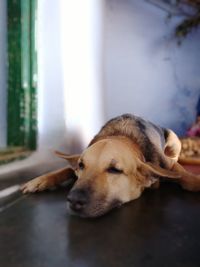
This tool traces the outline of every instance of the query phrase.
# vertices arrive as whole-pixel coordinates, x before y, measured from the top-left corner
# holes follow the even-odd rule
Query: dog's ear
[[[149,162],[143,162],[141,161],[139,165],[139,167],[142,173],[149,175],[154,175],[163,177],[168,178],[177,179],[181,178],[181,174],[179,172],[173,171],[168,170],[160,167]]]
[[[55,154],[59,157],[64,159],[68,161],[72,167],[72,168],[76,168],[78,159],[80,158],[80,154],[73,154],[75,155],[65,154],[64,153],[57,151],[55,151]]]

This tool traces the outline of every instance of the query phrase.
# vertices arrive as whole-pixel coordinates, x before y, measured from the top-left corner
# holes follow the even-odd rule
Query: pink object
[[[187,136],[192,137],[196,136],[200,136],[200,126],[197,124],[193,125],[187,132]]]

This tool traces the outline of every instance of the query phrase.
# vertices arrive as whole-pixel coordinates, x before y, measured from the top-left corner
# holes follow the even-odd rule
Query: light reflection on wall
[[[70,1],[63,0],[61,3],[61,36],[63,68],[65,107],[66,125],[69,131],[79,133],[83,138],[85,145],[97,131],[103,123],[102,102],[102,71],[101,67],[102,39],[102,0],[88,0],[80,1],[76,0]]]

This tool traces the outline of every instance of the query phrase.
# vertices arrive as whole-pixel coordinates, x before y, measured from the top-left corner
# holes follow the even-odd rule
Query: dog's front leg
[[[43,175],[33,179],[30,181],[21,186],[21,189],[23,193],[31,193],[48,189],[60,184],[68,180],[73,180],[70,182],[75,182],[77,178],[73,169],[69,167],[65,167],[56,171]]]

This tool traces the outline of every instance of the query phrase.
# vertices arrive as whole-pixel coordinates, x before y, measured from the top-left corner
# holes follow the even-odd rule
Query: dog
[[[186,171],[178,162],[179,155],[181,150],[181,143],[178,137],[172,130],[163,128],[141,118],[130,114],[124,114],[108,121],[99,132],[92,140],[82,154],[69,155],[59,152],[55,152],[58,156],[67,160],[70,166],[48,174],[35,178],[22,186],[23,193],[30,193],[47,189],[60,184],[65,181],[72,179],[73,186],[67,197],[67,203],[69,211],[74,214],[84,217],[97,217],[102,215],[114,208],[140,197],[145,188],[153,187],[158,188],[161,180],[166,179],[179,183],[182,188],[191,191],[200,191],[200,176],[192,174]]]

